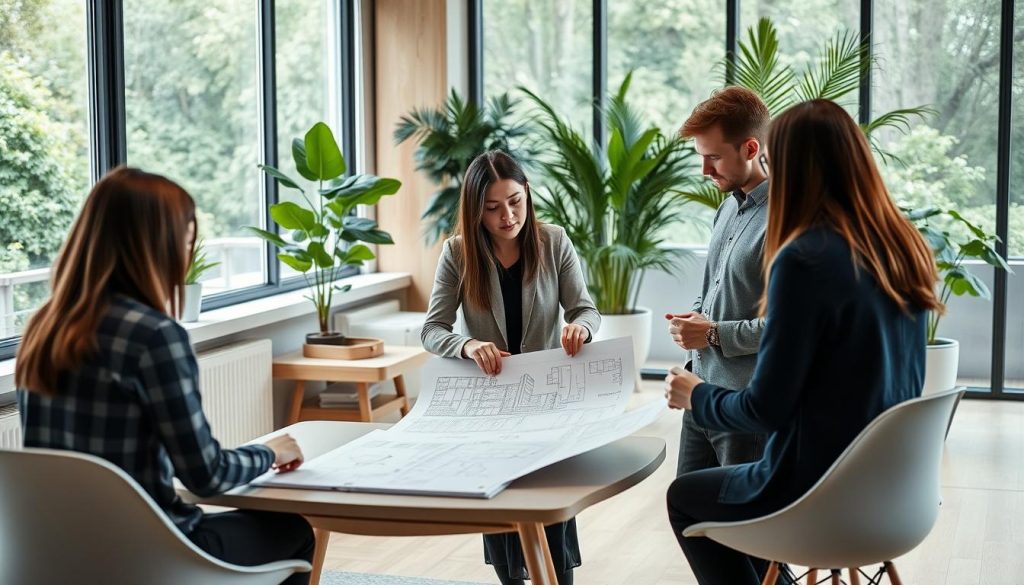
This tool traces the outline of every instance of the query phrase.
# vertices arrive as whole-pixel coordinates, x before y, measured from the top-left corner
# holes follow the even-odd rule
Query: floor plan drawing
[[[290,473],[267,475],[256,483],[291,487],[395,493],[491,497],[513,480],[542,467],[625,437],[651,423],[668,408],[664,399],[625,412],[633,393],[634,371],[632,341],[626,337],[588,344],[577,356],[569,357],[561,348],[504,358],[498,376],[484,376],[472,360],[434,358],[423,367],[419,395],[410,413],[387,430],[376,430],[321,456]]]

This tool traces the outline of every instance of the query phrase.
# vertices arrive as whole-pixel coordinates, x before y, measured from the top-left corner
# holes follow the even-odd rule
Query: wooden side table
[[[403,417],[409,410],[403,374],[419,367],[432,355],[421,347],[385,345],[383,354],[376,357],[358,360],[307,358],[299,351],[277,357],[273,362],[273,378],[295,380],[287,424],[308,420],[354,421],[370,422],[387,413],[399,410]],[[304,402],[304,390],[306,381],[351,382],[356,384],[358,395],[358,408],[324,408],[319,406],[317,397]],[[371,400],[369,396],[369,383],[394,380],[396,393],[376,396]]]

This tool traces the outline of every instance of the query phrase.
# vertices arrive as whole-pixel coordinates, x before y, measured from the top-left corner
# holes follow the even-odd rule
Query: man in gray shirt
[[[694,139],[694,147],[703,160],[703,171],[723,193],[731,193],[719,208],[715,216],[701,292],[690,312],[666,315],[669,333],[676,345],[694,352],[694,359],[687,365],[699,376],[710,383],[730,388],[743,388],[748,385],[754,369],[764,321],[759,315],[759,303],[764,289],[763,248],[767,217],[768,184],[763,140],[769,121],[768,110],[756,94],[742,87],[731,87],[718,91],[697,106],[680,131],[681,137]],[[766,439],[761,435],[715,431],[697,426],[688,410],[684,412],[677,475],[705,468],[751,462],[761,457]]]

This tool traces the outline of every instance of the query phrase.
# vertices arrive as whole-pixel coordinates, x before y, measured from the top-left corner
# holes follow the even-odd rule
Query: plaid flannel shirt
[[[98,353],[75,371],[61,373],[57,393],[53,398],[19,389],[17,393],[25,447],[64,449],[93,454],[114,463],[133,477],[186,535],[191,532],[203,514],[199,508],[184,502],[175,494],[172,478],[176,475],[189,490],[200,496],[215,495],[244,484],[268,470],[274,461],[274,452],[261,444],[223,450],[213,437],[202,409],[198,383],[198,367],[187,333],[172,317],[126,297],[115,296],[98,327]]]

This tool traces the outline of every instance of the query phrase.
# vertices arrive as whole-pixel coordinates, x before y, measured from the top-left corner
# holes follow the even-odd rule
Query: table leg
[[[360,414],[360,420],[364,422],[372,422],[373,418],[373,414],[369,396],[369,384],[365,382],[356,382]]]
[[[288,416],[287,425],[298,423],[304,398],[304,381],[300,380],[295,383],[292,393],[292,398]]]
[[[319,585],[321,575],[325,559],[326,551],[329,543],[330,531],[325,529],[314,528],[315,548],[310,577],[310,585]]]
[[[521,542],[527,567],[530,577],[531,585],[557,585],[557,579],[543,524],[537,523],[517,523],[517,529]]]
[[[403,375],[400,374],[394,378],[394,382],[396,393],[403,401],[400,407],[400,412],[403,417],[409,412],[409,402],[406,393],[406,389]]]

